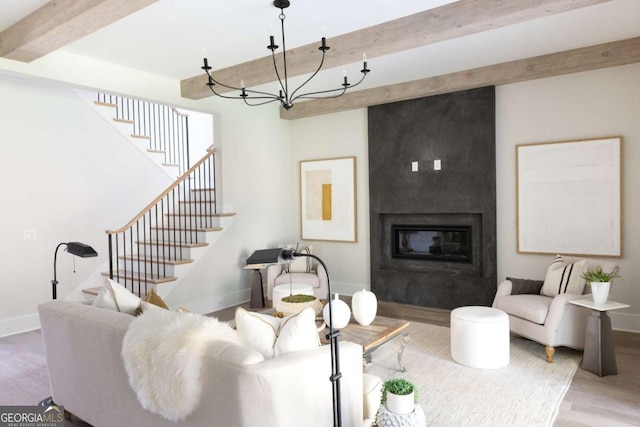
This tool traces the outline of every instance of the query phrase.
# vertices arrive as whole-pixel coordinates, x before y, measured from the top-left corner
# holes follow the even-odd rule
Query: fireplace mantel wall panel
[[[371,251],[371,288],[380,300],[447,309],[468,305],[490,305],[496,288],[496,222],[495,139],[495,87],[488,87],[371,107],[368,111],[369,147]],[[399,221],[420,222],[442,221],[441,225],[457,225],[445,222],[468,218],[473,224],[473,264],[440,263],[431,261],[400,261],[391,258],[387,234],[390,222]],[[442,160],[442,170],[434,170],[434,160]],[[412,172],[412,162],[418,162],[418,172]]]

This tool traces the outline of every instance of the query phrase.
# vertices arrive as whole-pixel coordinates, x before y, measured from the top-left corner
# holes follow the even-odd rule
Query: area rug
[[[530,427],[551,426],[557,414],[560,404],[570,385],[579,363],[582,353],[568,348],[558,348],[552,364],[546,363],[543,345],[520,338],[512,338],[510,349],[510,364],[504,368],[484,370],[466,367],[453,361],[450,354],[450,328],[412,322],[408,330],[411,339],[404,352],[404,362],[407,372],[400,372],[397,357],[399,338],[383,346],[373,354],[373,361],[365,371],[378,376],[384,380],[396,377],[402,377],[414,383],[419,390],[419,404],[425,412],[428,426],[508,426]]]

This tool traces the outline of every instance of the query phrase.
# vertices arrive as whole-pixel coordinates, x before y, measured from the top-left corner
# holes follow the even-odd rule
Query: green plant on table
[[[407,395],[413,392],[414,394],[414,403],[418,403],[418,391],[414,384],[409,381],[402,378],[394,378],[389,380],[384,383],[382,388],[381,403],[386,405],[387,396],[387,392],[399,395]]]
[[[605,272],[600,265],[596,267],[588,270],[581,275],[581,278],[585,279],[588,283],[595,282],[612,282],[614,278],[622,278],[618,273],[617,268],[610,272]]]

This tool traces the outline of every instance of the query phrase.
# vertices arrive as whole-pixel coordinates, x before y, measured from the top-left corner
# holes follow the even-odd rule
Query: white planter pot
[[[398,395],[388,392],[387,391],[386,402],[386,406],[389,411],[398,414],[409,414],[413,412],[415,408],[414,399],[414,392],[406,395]]]
[[[354,293],[352,299],[352,310],[355,320],[361,325],[366,326],[372,323],[375,318],[377,311],[377,299],[374,293],[373,293],[364,289]]]
[[[334,329],[341,329],[347,326],[350,320],[351,315],[351,311],[347,303],[339,299],[339,294],[335,293],[333,298],[330,302],[326,304],[323,310],[323,318],[326,325],[330,325],[329,318],[329,305],[331,305],[331,310],[333,323],[332,325]]]
[[[610,282],[590,282],[591,289],[592,293],[592,297],[594,302],[603,304],[607,302],[608,297],[610,290]]]

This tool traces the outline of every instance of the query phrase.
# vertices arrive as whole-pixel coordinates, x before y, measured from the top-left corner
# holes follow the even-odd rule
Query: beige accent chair
[[[590,292],[590,287],[585,285],[582,294],[570,293],[562,293],[552,297],[541,295],[540,290],[544,281],[539,280],[507,279],[499,284],[492,306],[509,314],[510,332],[545,345],[546,361],[552,364],[556,346],[564,346],[580,350],[584,349],[587,319],[590,313],[589,309],[568,303]],[[618,266],[611,262],[586,259],[585,271],[600,265],[606,271],[618,270]],[[565,262],[572,263],[583,260],[578,258],[564,257]]]
[[[298,284],[304,284],[312,286],[314,295],[319,299],[326,299],[328,290],[328,280],[326,271],[321,264],[314,259],[309,257],[299,257],[289,264],[275,264],[267,267],[267,276],[266,280],[267,290],[267,297],[269,301],[273,301],[273,287],[280,285],[287,285],[291,283]],[[312,253],[312,246],[298,247],[298,252],[303,253],[308,249],[308,253]],[[291,245],[280,245],[281,248],[296,248],[295,244]]]

